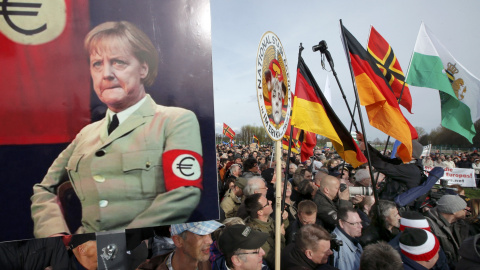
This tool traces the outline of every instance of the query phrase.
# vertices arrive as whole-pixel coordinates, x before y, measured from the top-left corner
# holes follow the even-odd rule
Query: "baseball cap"
[[[82,244],[89,241],[94,241],[96,240],[96,236],[95,233],[89,233],[87,234],[76,234],[72,236],[70,241],[69,244],[70,248],[73,249]]]
[[[172,236],[180,234],[185,231],[189,231],[195,234],[200,235],[205,235],[210,234],[223,225],[224,224],[222,224],[216,221],[212,220],[210,221],[194,222],[188,223],[176,224],[172,224],[170,230]]]
[[[257,249],[261,247],[266,241],[268,237],[268,234],[255,230],[248,226],[240,224],[234,224],[236,225],[227,226],[223,231],[219,238],[218,243],[220,250],[225,254],[232,254],[238,249]]]
[[[235,180],[235,186],[236,186],[243,190],[247,185],[248,181],[246,178],[240,177]]]

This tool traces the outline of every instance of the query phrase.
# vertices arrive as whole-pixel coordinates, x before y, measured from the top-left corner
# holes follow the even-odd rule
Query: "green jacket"
[[[262,248],[265,252],[265,259],[270,269],[275,269],[275,221],[270,216],[267,222],[264,222],[258,219],[254,218],[247,217],[245,220],[246,225],[251,227],[259,231],[270,234]],[[285,237],[282,233],[281,238],[281,249],[285,249]],[[282,221],[285,223],[285,230],[289,224],[288,219]]]

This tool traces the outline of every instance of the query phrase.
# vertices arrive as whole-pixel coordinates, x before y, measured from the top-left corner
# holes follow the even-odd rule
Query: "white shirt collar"
[[[116,113],[117,116],[119,121],[119,125],[121,124],[134,112],[145,102],[147,95],[145,95],[142,99],[135,104],[124,110],[118,113]],[[112,118],[115,113],[109,109],[107,111],[107,115],[110,123]]]

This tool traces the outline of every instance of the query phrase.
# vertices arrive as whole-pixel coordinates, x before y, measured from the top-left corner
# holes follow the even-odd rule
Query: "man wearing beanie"
[[[238,177],[234,183],[234,187],[227,192],[220,205],[220,207],[224,210],[225,214],[225,218],[235,217],[240,206],[242,201],[243,191],[243,190],[247,184],[247,179],[246,179],[242,177]]]
[[[416,228],[407,228],[402,234],[400,238],[400,247],[402,260],[404,264],[404,269],[409,270],[415,270],[432,269],[438,259],[438,254],[440,246],[438,240],[431,232]]]
[[[402,213],[402,216],[400,220],[400,233],[395,236],[389,243],[393,248],[400,252],[401,252],[399,245],[399,240],[403,232],[407,228],[414,228],[426,230],[431,232],[431,230],[428,222],[424,216],[421,213],[413,211],[409,211]],[[449,268],[446,256],[441,247],[439,253],[438,259],[433,269],[438,270],[448,270]]]
[[[462,198],[457,195],[443,195],[437,202],[437,206],[425,213],[425,215],[430,226],[432,233],[436,235],[445,254],[450,268],[454,269],[459,259],[459,252],[458,252],[460,245],[468,235],[468,227],[464,221],[466,214],[466,210],[467,204]]]
[[[255,230],[245,225],[240,224],[237,224],[226,227],[220,235],[218,242],[219,247],[225,256],[225,264],[229,269],[240,270],[258,270],[262,269],[262,258],[265,253],[261,246],[266,242],[269,235],[265,233]]]

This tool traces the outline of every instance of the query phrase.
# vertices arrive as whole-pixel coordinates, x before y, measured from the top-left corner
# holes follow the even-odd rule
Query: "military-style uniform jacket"
[[[235,217],[239,208],[241,204],[241,200],[234,194],[232,190],[229,190],[228,192],[223,199],[220,205],[220,207],[224,210],[225,214],[225,217],[228,218]]]
[[[91,232],[161,225],[185,222],[200,200],[201,177],[195,181],[181,179],[177,177],[164,178],[165,170],[175,170],[174,166],[164,168],[166,153],[178,153],[189,152],[201,165],[196,167],[200,169],[202,165],[202,149],[199,125],[194,113],[184,109],[157,105],[148,94],[143,104],[109,135],[107,135],[108,117],[84,127],[72,142],[57,158],[49,169],[42,182],[34,186],[32,200],[32,217],[34,221],[34,233],[36,237],[45,237],[58,233],[70,233],[57,200],[56,190],[58,186],[69,178],[82,206],[82,232]],[[175,176],[182,172],[177,169]]]

